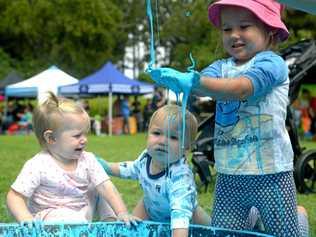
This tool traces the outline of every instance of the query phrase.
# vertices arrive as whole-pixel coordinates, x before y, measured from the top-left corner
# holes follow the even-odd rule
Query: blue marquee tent
[[[129,94],[141,94],[152,93],[154,89],[153,85],[128,78],[122,73],[110,62],[107,62],[101,69],[94,73],[82,79],[76,84],[65,86],[59,87],[59,93],[65,96],[78,95],[85,95],[106,94],[110,93]]]
[[[101,69],[90,75],[80,80],[78,83],[71,85],[59,87],[59,94],[66,96],[80,95],[84,96],[88,95],[92,95],[109,94],[109,108],[108,113],[109,123],[109,135],[112,135],[112,94],[135,94],[133,95],[152,93],[154,90],[154,85],[133,80],[127,77],[117,69],[111,62],[107,62]]]

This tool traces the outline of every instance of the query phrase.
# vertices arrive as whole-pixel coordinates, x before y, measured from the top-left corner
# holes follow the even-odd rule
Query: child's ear
[[[56,140],[53,134],[53,131],[51,130],[47,130],[43,133],[45,134],[43,135],[45,140],[47,144],[53,144]]]

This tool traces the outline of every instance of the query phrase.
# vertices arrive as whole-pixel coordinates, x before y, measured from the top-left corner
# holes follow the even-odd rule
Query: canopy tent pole
[[[101,96],[99,95],[97,95],[97,100],[98,110],[98,114],[101,115],[102,113],[102,108],[101,103],[102,105]]]
[[[109,136],[112,136],[112,93],[110,90],[109,94],[109,98],[108,111],[108,126]]]
[[[8,103],[8,97],[5,93],[4,106],[4,110],[3,117],[6,118],[7,116],[8,107],[7,109]]]

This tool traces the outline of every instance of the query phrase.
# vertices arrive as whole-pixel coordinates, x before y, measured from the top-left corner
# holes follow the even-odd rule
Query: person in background
[[[154,93],[151,103],[151,109],[152,111],[156,111],[159,108],[166,104],[166,101],[164,97],[163,92],[160,88],[156,87],[155,88]]]
[[[97,114],[96,114],[93,119],[93,129],[94,131],[96,136],[100,136],[101,135],[102,119],[101,115]]]
[[[302,114],[300,107],[300,102],[299,98],[296,98],[293,102],[291,106],[290,107],[291,113],[293,114],[294,122],[295,127],[298,128],[299,131],[299,133],[302,128],[301,118]]]
[[[224,49],[231,57],[217,60],[199,73],[195,71],[183,73],[171,68],[162,68],[152,69],[149,73],[158,84],[172,89],[176,92],[194,93],[200,96],[210,96],[216,100],[214,155],[217,174],[214,205],[212,216],[212,226],[237,230],[246,229],[246,221],[251,207],[256,207],[259,211],[267,234],[278,236],[298,236],[298,221],[296,209],[296,193],[293,174],[293,152],[289,136],[285,126],[285,122],[287,110],[289,85],[288,68],[284,60],[273,51],[274,46],[288,38],[289,33],[281,18],[281,12],[283,8],[278,2],[271,0],[218,0],[208,7],[209,19],[221,32]]]
[[[313,110],[311,106],[311,98],[312,100],[311,92],[307,89],[303,88],[305,89],[302,89],[301,97],[300,98],[299,103],[301,114],[301,122],[304,133],[304,137],[307,138],[311,138],[313,137],[313,133],[312,124],[313,119],[315,119],[315,115]]]
[[[147,99],[143,110],[143,131],[147,131],[149,123],[150,117],[152,116],[153,112],[151,104],[151,100],[149,99]]]
[[[16,101],[8,101],[7,109],[6,114],[3,115],[2,124],[2,129],[1,129],[3,133],[7,133],[8,128],[9,130],[10,125],[12,125],[16,120],[15,121],[16,113],[15,114],[17,106],[15,102]]]
[[[134,101],[132,103],[132,112],[136,119],[137,123],[137,130],[140,132],[144,131],[143,130],[143,116],[141,108],[141,104],[139,100],[138,101],[138,97],[136,94],[134,97]]]
[[[316,96],[312,96],[311,98],[310,105],[311,114],[314,116],[312,116],[311,127],[311,131],[314,136],[313,135],[313,140],[315,140],[316,142]]]
[[[17,221],[31,221],[35,220],[48,221],[74,221],[83,222],[92,221],[94,204],[90,201],[95,201],[94,194],[98,193],[100,197],[112,207],[118,220],[124,221],[128,225],[133,224],[138,218],[134,217],[129,214],[125,205],[121,197],[109,177],[98,162],[94,154],[84,150],[87,143],[87,136],[90,126],[89,114],[79,105],[71,100],[56,97],[53,93],[49,93],[49,98],[35,109],[33,117],[33,123],[34,131],[42,150],[31,159],[25,163],[20,173],[12,185],[7,195],[7,206]],[[101,215],[112,216],[112,209],[107,205],[107,210]]]
[[[24,112],[19,113],[19,115],[20,119],[18,123],[19,127],[19,131],[21,132],[25,132],[26,134],[30,134],[32,130],[32,113],[33,107],[30,105],[26,105],[22,111]]]
[[[123,134],[130,134],[129,119],[131,111],[130,112],[129,100],[128,95],[124,95],[123,99],[122,99],[120,104],[121,114],[123,118],[122,130]]]
[[[113,115],[114,117],[118,117],[121,116],[121,96],[119,95],[117,95],[115,100],[113,104]]]

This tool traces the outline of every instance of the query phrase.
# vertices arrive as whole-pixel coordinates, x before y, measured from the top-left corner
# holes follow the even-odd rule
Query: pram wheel
[[[308,151],[302,153],[298,158],[295,164],[295,176],[297,183],[297,188],[300,193],[316,193],[316,184],[315,186],[316,178],[316,150],[306,150]]]

